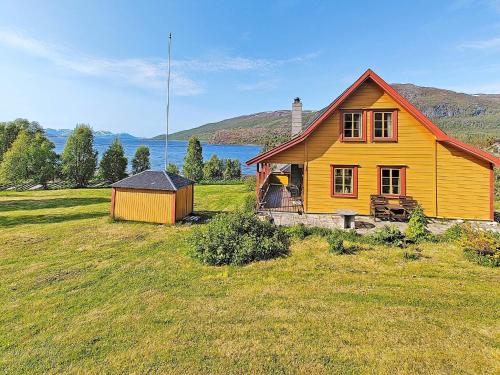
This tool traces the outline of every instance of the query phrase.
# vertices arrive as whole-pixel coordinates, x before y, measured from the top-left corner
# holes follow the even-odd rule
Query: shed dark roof
[[[157,171],[147,170],[131,176],[114,183],[110,186],[117,188],[146,189],[153,190],[176,191],[179,189],[188,185],[194,184],[194,182],[179,175],[163,171]]]

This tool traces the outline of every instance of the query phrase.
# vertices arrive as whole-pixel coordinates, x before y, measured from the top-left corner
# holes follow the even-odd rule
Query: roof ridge
[[[163,172],[167,179],[174,189],[175,190],[177,190],[177,186],[174,184],[167,171],[163,170]]]
[[[318,116],[310,125],[295,137],[288,141],[281,144],[246,161],[247,166],[261,161],[303,141],[332,113],[343,103],[345,99],[368,79],[370,79],[380,87],[410,114],[434,135],[437,141],[454,143],[459,148],[479,158],[487,161],[496,165],[500,165],[500,159],[471,145],[465,144],[448,135],[438,127],[434,123],[412,104],[387,83],[383,79],[370,69],[369,69],[359,77],[356,81],[345,90],[332,102],[327,106],[325,111]]]

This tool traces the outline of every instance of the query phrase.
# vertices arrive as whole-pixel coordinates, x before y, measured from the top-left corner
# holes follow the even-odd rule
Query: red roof
[[[451,145],[468,153],[480,159],[491,163],[496,166],[500,165],[500,159],[489,153],[472,146],[464,143],[448,135],[440,129],[428,118],[380,77],[369,68],[365,73],[356,80],[353,84],[331,103],[321,115],[308,127],[296,137],[266,152],[260,154],[246,162],[247,166],[260,162],[285,150],[303,141],[326,119],[366,80],[370,79],[378,85],[402,107],[411,114],[425,126],[436,138],[440,142]]]

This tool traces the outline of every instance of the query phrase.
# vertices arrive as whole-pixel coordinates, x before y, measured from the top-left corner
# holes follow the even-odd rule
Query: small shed
[[[166,224],[172,224],[193,212],[194,190],[193,188],[194,182],[188,179],[178,175],[164,171],[157,171],[147,170],[119,181],[111,185],[112,189],[111,206],[111,216],[116,219],[147,222]]]

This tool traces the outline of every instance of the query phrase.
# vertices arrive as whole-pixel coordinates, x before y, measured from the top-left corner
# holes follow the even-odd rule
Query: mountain
[[[94,130],[93,132],[95,137],[117,137],[122,139],[125,138],[138,138],[128,133],[113,133],[109,131]],[[66,137],[70,135],[73,130],[74,129],[60,129],[44,128],[45,132],[47,136],[52,137]]]
[[[478,145],[483,142],[489,142],[491,137],[500,138],[500,94],[480,94],[472,95],[438,88],[417,86],[412,84],[397,84],[391,86],[406,98],[447,133],[466,141]],[[270,137],[280,140],[287,140],[291,131],[291,115],[289,110],[280,110],[269,112],[264,112],[248,115],[240,116],[201,126],[169,135],[170,139],[185,140],[194,135],[204,141],[215,143],[244,144],[262,144]],[[315,115],[316,111],[304,111],[303,123],[306,124]],[[164,135],[159,135],[153,139],[164,139]]]

